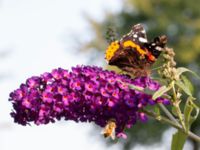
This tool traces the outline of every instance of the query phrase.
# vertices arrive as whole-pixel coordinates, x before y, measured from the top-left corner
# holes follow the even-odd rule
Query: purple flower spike
[[[105,127],[110,120],[113,120],[111,124],[114,124],[115,134],[118,137],[127,138],[124,132],[124,128],[130,128],[139,120],[144,122],[147,121],[147,116],[139,111],[147,105],[153,105],[157,103],[169,104],[169,100],[164,99],[160,97],[154,101],[152,100],[152,96],[129,88],[128,84],[130,84],[153,90],[157,90],[161,87],[159,84],[148,77],[140,77],[133,79],[125,75],[119,75],[112,71],[103,70],[102,68],[93,66],[79,66],[72,68],[72,71],[65,70],[61,68],[55,69],[50,73],[45,73],[40,76],[34,76],[26,80],[26,84],[22,84],[20,88],[10,93],[10,98],[8,99],[12,102],[14,110],[11,114],[15,122],[24,125],[34,122],[36,125],[45,124],[63,118],[66,120],[73,120],[77,122],[94,122],[101,127]]]

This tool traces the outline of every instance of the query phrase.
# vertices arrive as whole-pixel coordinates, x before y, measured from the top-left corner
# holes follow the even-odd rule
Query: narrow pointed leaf
[[[194,120],[196,120],[199,114],[200,109],[199,106],[198,106],[194,103],[195,99],[195,98],[192,97],[189,99],[191,104],[194,109],[195,107],[195,112],[196,110],[195,115],[192,116],[194,122]]]
[[[183,150],[184,145],[186,141],[187,135],[181,131],[179,130],[174,134],[173,135],[171,146],[171,150]]]
[[[144,91],[144,88],[142,87],[137,86],[129,84],[129,88],[132,89],[140,91]]]
[[[143,92],[147,94],[152,95],[156,92],[155,91],[148,89],[150,88],[145,88],[133,85],[130,85],[129,83],[129,88],[132,89]]]
[[[191,104],[190,102],[190,98],[189,96],[185,105],[184,112],[185,124],[187,132],[189,131],[191,123],[192,123],[191,120],[191,114],[194,108]]]
[[[144,93],[151,95],[152,95],[156,92],[155,91],[148,89],[150,88],[145,88],[144,91]]]
[[[167,86],[169,87],[163,86],[159,89],[159,90],[154,93],[152,99],[153,97],[153,101],[154,100],[159,97],[161,96],[172,88],[172,86]]]
[[[181,74],[181,79],[182,79],[185,85],[186,86],[187,86],[191,93],[192,95],[194,92],[194,88],[192,83],[191,82],[186,76],[182,75]]]
[[[196,75],[198,74],[184,67],[180,67],[178,68],[177,69],[177,74],[179,77],[182,73],[187,72],[189,72],[193,74],[195,76],[200,79],[200,76],[198,75]]]
[[[181,80],[177,80],[175,83],[178,87],[182,89],[187,95],[192,96],[192,94],[188,87],[188,86],[185,85]]]

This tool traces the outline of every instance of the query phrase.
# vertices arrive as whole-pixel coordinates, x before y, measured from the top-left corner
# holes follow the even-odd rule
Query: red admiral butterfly
[[[113,65],[118,67],[124,71],[136,76],[147,76],[150,72],[150,67],[156,60],[159,56],[165,46],[167,42],[167,38],[165,35],[154,38],[154,40],[150,42],[148,40],[146,34],[146,32],[141,24],[138,24],[133,26],[131,31],[127,34],[122,37],[119,41],[113,41],[107,48],[105,57],[108,62],[109,65]]]

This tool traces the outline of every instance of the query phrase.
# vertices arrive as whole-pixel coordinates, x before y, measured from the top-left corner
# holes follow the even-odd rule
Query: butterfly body
[[[146,33],[142,25],[140,24],[136,24],[138,25],[133,26],[131,31],[127,34],[122,37],[119,41],[115,41],[110,44],[106,52],[106,58],[108,62],[109,65],[113,65],[118,67],[123,70],[136,76],[144,76],[148,75],[150,71],[150,67],[156,60],[159,56],[163,49],[167,41],[166,36],[162,36],[154,38],[154,40],[150,42],[147,40]]]

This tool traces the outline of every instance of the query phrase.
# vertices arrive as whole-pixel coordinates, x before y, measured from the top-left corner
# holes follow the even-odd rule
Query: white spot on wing
[[[143,43],[146,43],[147,41],[148,40],[142,37],[139,37],[139,41]]]
[[[136,38],[138,37],[137,34],[134,34],[133,37]]]
[[[163,50],[162,49],[161,47],[157,46],[154,48],[159,51]]]
[[[142,30],[141,33],[145,34],[146,33],[145,30]]]

